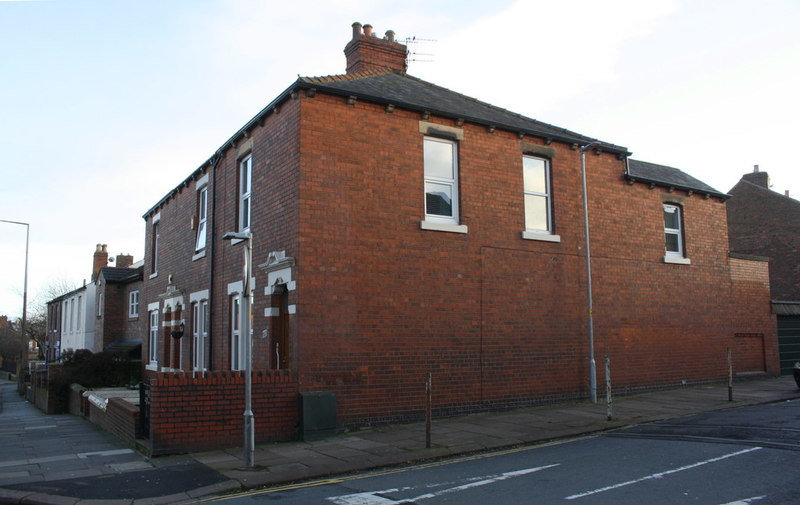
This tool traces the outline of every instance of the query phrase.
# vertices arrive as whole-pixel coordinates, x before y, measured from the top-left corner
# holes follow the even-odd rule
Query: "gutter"
[[[678,189],[684,191],[702,194],[718,198],[723,202],[732,197],[732,195],[715,191],[682,185],[651,178],[637,176],[630,174],[626,161],[626,168],[625,179],[632,183],[637,182],[648,183],[662,187]]]

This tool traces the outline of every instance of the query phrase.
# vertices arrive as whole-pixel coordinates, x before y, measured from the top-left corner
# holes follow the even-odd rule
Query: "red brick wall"
[[[91,421],[129,444],[134,445],[136,441],[136,430],[139,418],[139,410],[138,406],[124,400],[117,398],[110,398],[104,411],[93,404],[89,403],[89,418]]]
[[[747,174],[730,192],[733,196],[728,202],[727,208],[730,227],[730,247],[733,252],[765,256],[770,258],[770,277],[772,298],[776,300],[791,301],[800,300],[800,263],[797,258],[800,248],[800,201],[773,191],[766,187],[767,174],[762,172],[757,174]],[[760,181],[760,186],[747,181]]]
[[[160,374],[151,380],[150,433],[152,455],[222,448],[242,444],[243,434],[244,391],[244,375],[232,372],[212,372],[196,377],[189,373]],[[254,415],[256,441],[260,443],[291,440],[296,437],[299,409],[297,376],[291,373],[279,371],[254,373],[252,384],[252,407]]]
[[[180,341],[183,370],[191,369],[191,308],[188,300],[191,293],[209,289],[212,303],[207,353],[211,370],[229,370],[231,361],[230,350],[230,322],[228,284],[242,279],[243,254],[241,242],[236,244],[220,239],[224,233],[237,230],[237,186],[240,154],[245,154],[247,143],[252,143],[253,161],[252,171],[253,185],[252,209],[253,263],[257,265],[266,262],[268,252],[285,249],[288,255],[296,255],[297,247],[298,132],[299,108],[297,100],[290,98],[258,124],[254,124],[246,139],[235,145],[227,145],[219,151],[221,157],[215,169],[207,165],[203,171],[190,178],[146,218],[145,281],[140,306],[141,331],[144,341],[142,356],[146,365],[148,353],[148,332],[147,307],[149,303],[161,302],[168,286],[169,274],[173,276],[173,286],[184,301],[182,318],[186,323],[186,334]],[[205,257],[194,259],[196,230],[190,226],[197,211],[197,193],[196,180],[205,174],[209,175],[208,194],[209,233]],[[253,267],[257,279],[254,308],[254,336],[259,337],[269,324],[262,314],[270,301],[263,294],[265,278],[258,268]],[[153,214],[161,213],[160,230],[159,273],[151,279],[151,234]],[[268,357],[268,340],[255,338],[253,352],[255,368],[266,368]],[[160,347],[159,366],[167,364],[163,341]],[[290,293],[290,304],[295,304],[295,293]],[[164,322],[163,312],[158,321]]]
[[[161,245],[159,275],[149,280],[150,244],[146,246],[145,291],[140,307],[162,300],[171,273],[175,292],[185,300],[183,319],[189,320],[188,294],[205,288],[213,291],[211,369],[230,369],[230,321],[227,285],[242,278],[242,245],[220,241],[222,233],[236,230],[238,156],[251,141],[253,153],[253,258],[256,265],[264,263],[269,252],[283,250],[297,261],[292,270],[297,289],[289,292],[289,305],[296,309],[289,322],[291,369],[298,374],[294,387],[302,391],[325,390],[336,392],[341,425],[418,418],[423,409],[425,373],[433,373],[435,410],[448,413],[587,396],[588,348],[585,259],[579,151],[566,144],[526,136],[522,141],[552,150],[554,223],[561,242],[523,241],[524,213],[520,139],[516,133],[465,123],[459,147],[461,223],[469,227],[467,235],[423,230],[423,168],[420,114],[358,101],[348,106],[346,98],[299,93],[248,130],[248,137],[222,149],[217,169],[208,169],[210,190],[209,215],[215,217],[214,254],[192,261],[195,231],[190,226],[196,203],[195,177],[191,178],[160,204]],[[615,387],[630,389],[723,379],[727,369],[727,347],[736,346],[734,332],[768,333],[769,308],[742,297],[728,261],[725,204],[718,199],[641,184],[629,185],[624,179],[625,162],[610,153],[586,154],[592,246],[595,344],[599,384],[603,384],[602,357],[610,356]],[[193,385],[175,384],[169,387],[181,393],[161,399],[163,425],[153,443],[168,450],[187,446],[200,428],[183,433],[171,417],[175,411],[199,420],[218,411],[217,396],[199,409],[186,400],[207,394]],[[676,203],[683,209],[686,250],[690,266],[664,263],[663,203]],[[255,370],[267,368],[270,318],[265,317],[267,276],[257,267],[253,326]],[[240,388],[223,381],[208,386],[216,391]],[[428,121],[456,128],[457,121],[433,117]],[[182,339],[185,364],[191,338]],[[220,434],[242,430],[219,426]],[[148,242],[153,217],[147,216]],[[774,346],[767,336],[766,353]]]
[[[443,412],[586,396],[588,361],[585,261],[579,151],[554,141],[552,159],[555,232],[561,236],[560,244],[521,239],[524,217],[520,140],[516,134],[469,124],[463,126],[464,140],[459,142],[461,223],[470,227],[467,235],[421,230],[423,185],[421,115],[360,102],[348,107],[344,98],[320,95],[302,100],[300,232],[298,267],[301,390],[328,389],[336,392],[343,423],[418,417],[422,410],[425,372],[433,372],[435,405]],[[598,365],[610,355],[615,386],[627,389],[723,379],[726,373],[726,349],[735,341],[728,321],[738,309],[732,305],[724,203],[717,199],[623,181],[624,162],[613,155],[586,153],[593,261],[595,349]],[[692,265],[664,264],[663,207],[666,201],[683,207],[686,249]],[[456,126],[455,120],[431,119],[447,126]],[[525,137],[524,141],[543,145],[542,139]],[[762,318],[769,308],[753,308]]]
[[[95,321],[95,337],[98,347],[92,352],[100,352],[108,345],[116,340],[123,338],[124,329],[128,321],[128,310],[127,287],[116,282],[108,283],[103,279],[102,283],[98,285],[95,297],[95,305],[99,304],[102,298],[102,315],[98,316],[97,306],[94,310],[93,317]]]
[[[780,371],[777,335],[777,317],[771,313],[770,280],[769,271],[771,264],[766,261],[750,260],[743,257],[731,257],[732,298],[731,302],[733,307],[730,322],[735,335],[735,342],[732,348],[735,372],[765,371],[777,375]]]

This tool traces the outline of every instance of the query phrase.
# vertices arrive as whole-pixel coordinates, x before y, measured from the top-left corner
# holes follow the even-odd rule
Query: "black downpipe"
[[[211,217],[209,229],[211,240],[209,255],[210,266],[209,271],[209,286],[207,327],[208,337],[208,371],[213,370],[213,346],[212,342],[214,310],[214,289],[215,269],[216,219],[216,201],[217,167],[222,158],[222,154],[218,149],[211,161],[212,178],[211,189]]]

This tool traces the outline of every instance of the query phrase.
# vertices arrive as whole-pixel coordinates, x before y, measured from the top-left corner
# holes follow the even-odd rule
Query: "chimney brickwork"
[[[108,266],[108,259],[107,244],[97,244],[93,259],[93,268],[91,280],[94,281],[98,278],[101,269]]]
[[[386,36],[382,39],[375,36],[371,25],[362,25],[356,22],[352,24],[353,30],[353,38],[345,47],[344,52],[347,59],[347,74],[357,73],[370,70],[383,71],[389,70],[405,74],[407,67],[407,46],[395,41],[395,33],[390,30],[386,32]]]
[[[129,268],[133,263],[133,255],[128,255],[118,254],[115,261],[117,268]]]

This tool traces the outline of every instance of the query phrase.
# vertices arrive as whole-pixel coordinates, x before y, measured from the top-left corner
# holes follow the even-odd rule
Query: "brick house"
[[[585,151],[592,272],[594,355],[611,357],[615,388],[624,391],[718,380],[727,374],[727,349],[733,349],[737,372],[778,373],[775,317],[770,313],[767,263],[728,255],[725,202],[728,197],[677,169],[629,159],[629,150],[498,108],[406,74],[406,49],[389,31],[382,40],[357,22],[345,50],[347,74],[297,79],[143,216],[147,226],[140,317],[147,317],[143,354],[149,388],[148,432],[154,453],[229,445],[241,434],[242,341],[238,321],[243,285],[243,242],[221,240],[225,232],[252,232],[255,298],[252,311],[256,435],[260,441],[294,437],[298,392],[327,391],[336,394],[338,427],[420,419],[427,372],[433,375],[434,412],[442,415],[587,397],[589,366],[587,280],[581,153]]]
[[[47,302],[47,332],[44,352],[46,361],[59,361],[62,351],[85,349],[98,353],[116,341],[121,340],[141,342],[142,329],[138,325],[138,316],[133,313],[133,307],[138,307],[138,293],[141,287],[143,265],[134,265],[132,255],[118,255],[110,260],[106,244],[97,244],[93,257],[91,281],[72,291]],[[116,267],[108,267],[109,262],[116,259]]]
[[[754,171],[744,175],[729,192],[732,196],[727,205],[730,247],[734,253],[769,258],[772,309],[777,318],[779,337],[781,373],[790,373],[795,362],[800,361],[800,262],[797,257],[800,250],[800,202],[786,194],[781,194],[770,189],[768,172],[761,172],[756,165]]]

